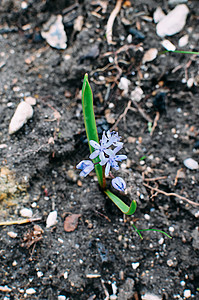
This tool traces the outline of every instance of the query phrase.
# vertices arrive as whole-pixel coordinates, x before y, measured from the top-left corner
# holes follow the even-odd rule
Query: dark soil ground
[[[154,47],[162,52],[161,38],[157,36],[152,16],[159,4],[166,14],[172,7],[164,0],[145,0],[125,1],[114,23],[113,34],[114,45],[107,45],[105,33],[106,23],[117,1],[77,1],[29,0],[25,9],[21,8],[21,0],[5,0],[0,2],[1,25],[0,30],[0,133],[1,193],[0,200],[1,222],[21,220],[20,211],[23,207],[31,209],[37,221],[19,225],[0,226],[0,299],[103,299],[138,300],[148,293],[147,300],[158,299],[185,299],[186,293],[191,293],[190,299],[199,299],[199,257],[198,206],[188,203],[186,199],[199,203],[199,183],[198,170],[190,170],[184,166],[183,160],[190,157],[198,161],[199,108],[198,103],[198,58],[192,55],[176,54],[159,55],[154,61],[142,65],[142,58],[147,49]],[[140,86],[144,93],[142,100],[136,104],[132,102],[131,107],[116,127],[124,142],[124,152],[128,157],[127,163],[123,163],[119,173],[127,183],[128,205],[133,198],[139,206],[133,216],[125,217],[117,208],[99,189],[94,173],[82,179],[74,166],[82,159],[87,159],[89,152],[85,137],[80,94],[84,72],[88,72],[94,95],[95,114],[100,132],[112,127],[124,111],[136,86]],[[52,15],[62,14],[69,45],[66,50],[53,49],[41,37],[42,26]],[[198,50],[198,19],[199,7],[197,1],[186,1],[190,11],[183,31],[169,38],[176,46],[181,35],[189,34],[189,44],[183,50]],[[10,136],[8,132],[9,122],[19,102],[28,96],[36,98],[33,117],[16,133]],[[77,228],[72,233],[64,230],[64,220],[70,213],[81,214]],[[157,228],[170,234],[172,239],[156,232],[144,232],[142,241],[131,225],[133,220],[138,228]],[[58,211],[57,225],[46,229],[46,218],[52,210]],[[121,77],[127,77],[131,82],[126,95],[117,87]],[[153,99],[160,91],[165,93],[165,107],[160,107]],[[74,23],[78,16],[83,16],[83,26],[80,32],[75,32]],[[148,122],[158,116],[157,110],[161,115],[151,135]],[[127,38],[132,29],[138,29],[145,37],[134,36]],[[191,88],[186,85],[189,78],[194,78],[195,82]],[[34,225],[39,225],[42,231],[35,233]],[[108,3],[107,8],[102,9],[101,5]]]

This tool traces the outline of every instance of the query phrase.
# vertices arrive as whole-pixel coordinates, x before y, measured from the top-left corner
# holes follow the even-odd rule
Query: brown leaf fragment
[[[64,222],[64,229],[66,232],[70,232],[74,231],[77,227],[78,223],[78,220],[81,216],[81,214],[72,214],[68,216],[67,216]]]

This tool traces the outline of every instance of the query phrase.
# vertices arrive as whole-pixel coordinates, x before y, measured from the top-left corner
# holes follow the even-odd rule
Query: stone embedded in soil
[[[20,210],[20,215],[23,217],[32,218],[33,214],[32,210],[27,208],[24,208]]]
[[[62,16],[58,14],[55,20],[55,16],[52,16],[48,22],[44,25],[44,30],[40,32],[42,36],[47,42],[50,46],[59,50],[60,49],[66,49],[67,45],[67,38],[66,34],[64,30],[64,26],[62,22]],[[45,30],[50,24],[50,27],[48,31]]]
[[[157,57],[158,51],[156,48],[150,48],[150,49],[146,51],[143,57],[142,62],[143,63],[149,62],[152,61]]]
[[[184,4],[180,4],[182,5],[178,5],[171,11],[157,24],[156,29],[157,35],[161,37],[170,36],[171,36],[181,31],[185,25],[187,16],[189,12],[189,11],[188,7]]]
[[[165,39],[161,42],[161,44],[166,50],[171,51],[175,51],[176,49],[175,45],[172,44],[169,40]]]
[[[57,211],[54,211],[50,212],[47,218],[46,223],[46,227],[48,228],[52,226],[56,225],[57,221]]]
[[[124,77],[121,77],[120,81],[118,85],[118,88],[124,91],[124,94],[127,94],[128,92],[129,85],[131,84],[131,81]]]
[[[199,166],[198,162],[191,158],[188,158],[183,161],[183,162],[185,166],[186,167],[191,170],[197,170],[199,167]]]
[[[33,116],[33,110],[32,106],[24,101],[20,103],[19,104],[13,116],[9,125],[9,133],[10,135],[18,131],[28,120],[29,119]]]
[[[185,47],[188,43],[189,37],[187,34],[183,36],[179,39],[178,44],[179,47]]]
[[[78,223],[78,220],[81,216],[81,214],[72,214],[67,217],[66,218],[64,222],[64,229],[66,232],[70,232],[74,231],[77,227]]]
[[[143,95],[144,94],[142,89],[140,87],[136,87],[135,90],[132,91],[130,97],[132,101],[134,101],[138,102],[142,99]]]
[[[186,289],[185,291],[184,289],[184,293],[183,293],[185,298],[190,298],[191,296],[191,290]]]
[[[36,290],[34,288],[30,288],[26,290],[26,294],[31,295],[36,293]]]
[[[142,296],[142,300],[160,300],[163,298],[160,296],[158,296],[154,294],[150,293],[146,293]]]

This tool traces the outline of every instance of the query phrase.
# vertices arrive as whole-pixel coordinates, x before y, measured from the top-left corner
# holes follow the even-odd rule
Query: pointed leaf
[[[134,213],[136,209],[137,205],[135,200],[133,200],[130,206],[130,207],[125,204],[120,198],[115,195],[110,191],[108,190],[103,191],[106,193],[106,194],[115,204],[123,213],[127,215],[131,215],[134,214]]]

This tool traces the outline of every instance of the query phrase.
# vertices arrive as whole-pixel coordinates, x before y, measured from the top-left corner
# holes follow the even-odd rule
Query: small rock
[[[187,16],[189,12],[189,11],[188,7],[184,4],[179,4],[181,5],[178,5],[171,11],[157,24],[156,29],[157,35],[161,37],[170,36],[171,36],[181,31],[185,25]]]
[[[49,27],[50,24],[50,27],[48,31],[45,30],[41,31],[41,34],[44,39],[46,39],[47,43],[52,47],[58,49],[66,49],[67,45],[67,38],[66,34],[64,30],[64,26],[62,22],[62,16],[58,14],[55,20],[55,16],[52,16],[48,22],[44,25],[44,28]]]
[[[69,215],[69,216],[65,218],[64,225],[64,229],[66,232],[70,232],[74,231],[77,227],[78,223],[78,220],[81,216],[81,214],[73,214]]]
[[[23,217],[32,218],[33,214],[32,210],[27,208],[24,208],[20,210],[20,215]]]
[[[71,169],[67,171],[67,176],[74,182],[78,181],[77,180],[77,176],[74,170],[72,169]]]
[[[192,231],[191,235],[193,239],[192,242],[193,248],[198,249],[199,249],[199,227],[197,227]]]
[[[185,166],[186,167],[191,170],[195,170],[199,168],[199,166],[198,162],[191,158],[188,158],[183,161],[183,162]]]
[[[12,238],[16,238],[17,237],[17,233],[10,231],[6,233],[9,235],[7,236],[10,236]]]
[[[62,295],[59,295],[58,298],[58,300],[66,300],[66,296]]]
[[[127,300],[132,299],[135,291],[135,286],[134,288],[135,283],[133,279],[131,278],[127,278],[124,284],[119,288],[118,299]],[[149,300],[148,298],[147,300]]]
[[[124,94],[127,94],[128,92],[128,88],[131,82],[131,81],[124,77],[121,77],[120,81],[118,85],[118,88],[124,91]]]
[[[175,51],[176,49],[175,45],[174,45],[168,40],[166,39],[162,41],[161,44],[166,50],[171,51]]]
[[[160,300],[163,298],[160,296],[158,296],[154,294],[150,293],[146,293],[142,296],[142,300]]]
[[[187,289],[183,291],[185,292],[183,293],[185,298],[190,298],[191,296],[191,290]]]
[[[135,270],[139,267],[140,263],[138,262],[136,263],[132,263],[132,268]]]
[[[189,36],[187,35],[182,36],[179,40],[178,43],[178,45],[179,47],[183,47],[187,45],[188,43]]]
[[[36,293],[36,290],[34,288],[30,288],[26,290],[26,294],[31,295]]]
[[[167,264],[169,267],[173,266],[174,262],[173,264],[173,260],[169,259],[168,261],[167,259]]]
[[[131,97],[130,95],[131,100],[138,102],[142,99],[143,94],[143,90],[139,87],[136,87],[134,91],[131,92]]]
[[[57,221],[57,211],[54,211],[50,212],[47,218],[46,223],[46,227],[48,228],[52,226],[56,225]]]
[[[162,9],[161,7],[157,7],[157,9],[155,11],[153,15],[153,19],[155,23],[157,23],[161,21],[165,16],[165,14]]]
[[[7,144],[0,144],[0,149],[2,149],[7,148]]]
[[[33,97],[30,96],[25,98],[25,102],[31,105],[32,106],[36,105],[36,99]]]
[[[39,271],[37,273],[37,277],[40,278],[43,276],[43,272]]]
[[[194,82],[194,78],[189,78],[187,81],[187,87],[190,88],[193,86]]]
[[[144,63],[152,61],[157,57],[158,51],[156,48],[152,48],[147,51],[145,53],[143,57],[142,62]]]
[[[29,119],[33,116],[33,111],[32,106],[24,101],[20,103],[19,104],[13,116],[9,125],[9,133],[10,135],[18,131],[27,121]]]
[[[180,4],[186,3],[189,1],[187,0],[169,0],[168,3],[169,5],[174,6]]]

